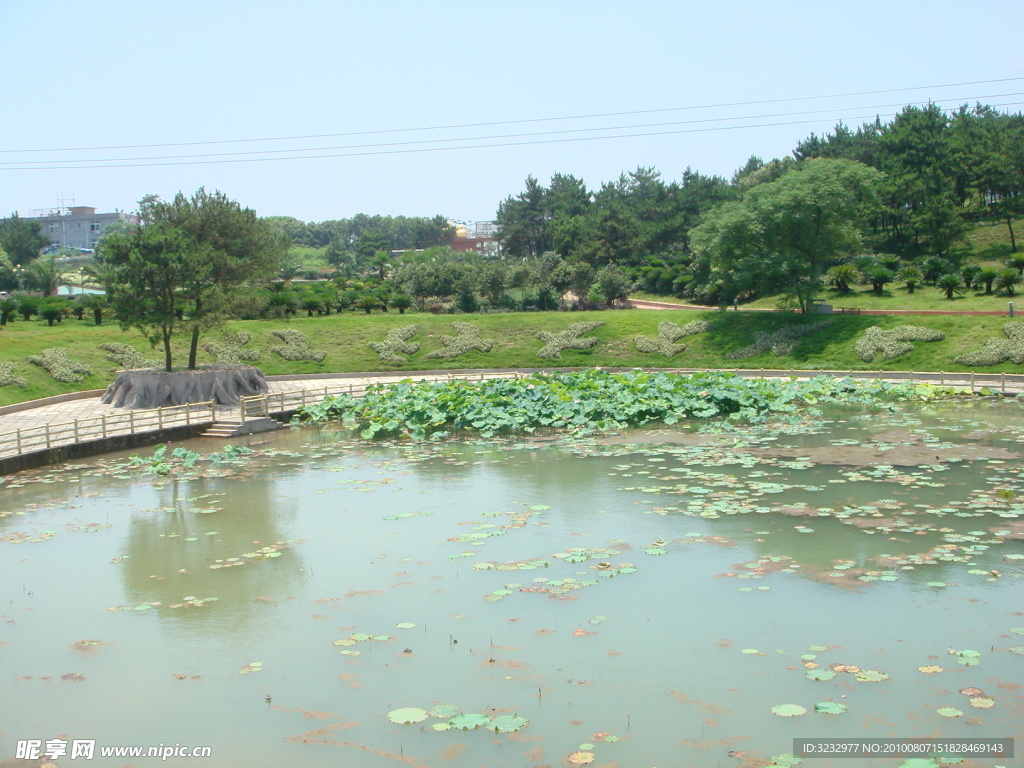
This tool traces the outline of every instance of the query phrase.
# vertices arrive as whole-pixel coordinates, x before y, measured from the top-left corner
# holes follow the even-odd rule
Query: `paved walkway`
[[[887,315],[957,315],[980,316],[1010,316],[1009,310],[993,311],[924,310],[876,309],[868,309],[835,307],[831,314],[847,314],[874,315],[882,316]],[[672,310],[719,311],[719,307],[683,304],[671,302],[652,301],[635,299],[629,299],[628,303],[632,308],[654,310]],[[774,308],[760,307],[748,307],[744,306],[738,311],[749,312],[780,312],[785,311]]]

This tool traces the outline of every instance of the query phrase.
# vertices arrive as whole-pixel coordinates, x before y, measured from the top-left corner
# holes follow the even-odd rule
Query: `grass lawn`
[[[369,315],[352,313],[323,317],[231,322],[226,329],[253,333],[249,346],[262,351],[258,366],[269,374],[475,368],[538,367],[559,366],[837,369],[967,371],[951,362],[958,354],[981,347],[988,338],[1001,336],[1005,317],[936,316],[919,318],[834,315],[832,325],[807,336],[791,354],[779,357],[769,353],[742,360],[727,359],[726,353],[751,345],[755,331],[770,331],[823,318],[784,313],[619,310],[615,311],[567,313],[515,313],[482,315],[380,314]],[[44,321],[17,321],[0,328],[0,362],[13,361],[16,373],[29,382],[27,387],[0,387],[0,406],[72,391],[103,388],[113,380],[112,365],[97,345],[110,340],[130,344],[154,360],[163,356],[134,331],[121,331],[115,323],[97,327],[86,321],[68,320],[49,328]],[[916,343],[914,351],[893,361],[865,363],[853,353],[854,340],[869,326],[890,327],[910,323],[943,331],[948,338],[941,342]],[[672,358],[637,351],[633,341],[637,334],[656,336],[659,322],[668,320],[683,325],[700,317],[717,324],[713,332],[682,338],[688,349]],[[599,343],[589,350],[564,350],[561,360],[545,360],[535,355],[543,344],[535,335],[540,331],[556,332],[582,320],[599,320],[605,325],[590,333]],[[456,320],[473,323],[494,346],[489,354],[473,351],[452,360],[427,359],[426,353],[442,346],[436,337],[454,333],[449,325]],[[80,384],[58,384],[42,369],[26,362],[26,357],[48,347],[65,347],[73,359],[84,361],[94,372]],[[389,329],[420,323],[420,332],[411,340],[422,345],[404,364],[381,363],[366,342],[383,340]],[[328,352],[324,362],[286,362],[269,349],[280,343],[271,331],[288,328],[305,332],[312,348]],[[1020,367],[1005,362],[979,372],[1018,372]],[[176,361],[181,365],[187,360],[183,336],[176,347]],[[200,352],[200,362],[214,362],[208,354]],[[212,332],[204,340],[216,341],[220,333]]]

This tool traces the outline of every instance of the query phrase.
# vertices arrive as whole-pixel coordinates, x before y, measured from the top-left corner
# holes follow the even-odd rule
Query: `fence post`
[[[21,431],[19,428],[16,432],[16,443],[18,454],[22,453]]]
[[[940,385],[944,387],[945,382],[944,379],[944,371],[940,371]]]
[[[161,407],[157,409],[157,414],[158,428],[163,430],[163,408]]]
[[[79,420],[76,418],[73,423],[73,428],[75,443],[80,442],[79,433]]]
[[[46,448],[50,449],[51,445],[50,443],[49,424],[45,424],[44,427],[45,440]]]
[[[971,383],[971,391],[973,395],[975,391],[975,374],[972,370],[970,379]]]
[[[1005,395],[1006,392],[1005,373],[1000,373],[1001,379],[1001,392]]]
[[[214,400],[209,401],[210,413],[211,422],[216,422],[216,404]]]

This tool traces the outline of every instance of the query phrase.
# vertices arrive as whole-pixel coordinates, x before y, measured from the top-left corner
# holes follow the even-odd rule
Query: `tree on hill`
[[[815,159],[807,161],[773,181],[754,186],[737,202],[725,203],[709,213],[691,235],[696,257],[695,268],[705,279],[719,285],[720,301],[759,291],[782,291],[794,299],[801,311],[805,311],[820,286],[822,270],[830,264],[859,251],[864,210],[876,201],[874,189],[879,173],[860,163],[844,160]]]
[[[181,328],[191,332],[188,368],[195,369],[200,333],[223,322],[229,314],[253,299],[253,290],[276,275],[280,270],[287,243],[250,209],[242,207],[219,192],[208,193],[202,188],[189,199],[180,192],[170,203],[152,195],[140,201],[140,224],[133,232],[113,235],[105,240],[98,256],[105,267],[103,276],[106,292],[123,327],[135,327],[147,334],[152,344],[163,343],[166,370],[172,370],[171,339]]]

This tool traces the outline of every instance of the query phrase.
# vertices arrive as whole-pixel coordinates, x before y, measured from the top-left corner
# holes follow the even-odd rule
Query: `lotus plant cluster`
[[[657,424],[671,425],[687,419],[726,417],[754,422],[765,420],[769,415],[788,416],[826,402],[882,407],[887,402],[915,397],[915,388],[883,382],[819,377],[806,381],[747,379],[727,373],[703,373],[683,375],[637,371],[615,373],[592,369],[582,371],[532,375],[519,379],[496,379],[481,381],[417,382],[407,379],[392,385],[372,385],[360,400],[343,393],[301,410],[296,420],[306,422],[341,421],[350,423],[362,437],[441,438],[453,433],[476,432],[482,436],[543,431],[589,432]]]

